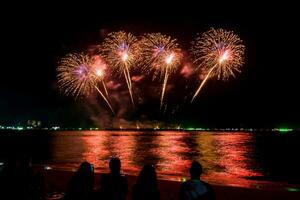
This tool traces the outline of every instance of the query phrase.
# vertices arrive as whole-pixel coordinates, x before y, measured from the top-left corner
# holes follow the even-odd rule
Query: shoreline
[[[19,134],[20,132],[34,134],[41,131],[52,133],[53,132],[83,132],[81,131],[88,132],[142,132],[166,132],[170,131],[183,132],[226,132],[234,133],[236,132],[251,133],[265,133],[286,134],[295,134],[300,132],[300,129],[295,128],[297,129],[280,130],[277,128],[268,128],[264,129],[260,128],[205,128],[192,128],[194,129],[188,128],[179,128],[181,129],[176,128],[172,129],[173,128],[163,128],[159,129],[153,128],[137,128],[117,129],[119,128],[113,129],[105,129],[83,128],[70,128],[52,129],[50,128],[30,129],[23,128],[19,130],[17,129],[0,129],[0,133]]]
[[[248,188],[235,186],[211,184],[216,194],[217,199],[224,200],[230,200],[241,199],[245,200],[256,199],[287,199],[285,200],[300,199],[300,185],[290,185],[290,187],[283,186],[277,187],[264,187]],[[51,169],[46,170],[39,167],[35,169],[44,175],[48,193],[59,192],[65,192],[67,184],[74,173],[74,171],[67,170]],[[179,196],[179,189],[181,184],[182,183],[178,181],[161,179],[159,177],[158,181],[158,185],[160,190],[161,200],[166,200],[168,199],[177,200]],[[136,180],[137,176],[133,175],[129,175],[125,174],[128,180],[128,190],[127,200],[131,199],[131,191],[134,184]],[[95,173],[95,189],[99,188],[100,182],[100,175],[104,174],[97,171]]]
[[[229,176],[225,174],[221,173],[215,173],[210,175],[204,174],[201,176],[205,182],[206,181],[211,184],[221,186],[230,186],[250,189],[263,188],[267,189],[274,188],[298,187],[300,191],[300,180],[296,181],[292,180],[293,181],[286,181],[281,179],[277,179],[258,177],[243,177]],[[157,170],[157,178],[161,180],[180,182],[184,179],[188,178],[187,174],[175,173],[170,172],[168,173],[161,173]],[[61,166],[56,164],[49,163],[45,165],[39,164],[35,164],[35,167],[41,169],[46,167],[52,170],[59,171],[70,171],[74,172],[77,170],[78,164]],[[126,169],[122,172],[129,176],[137,176],[140,170],[132,170]],[[107,167],[100,168],[98,167],[94,169],[96,174],[97,173],[101,174],[109,172]]]

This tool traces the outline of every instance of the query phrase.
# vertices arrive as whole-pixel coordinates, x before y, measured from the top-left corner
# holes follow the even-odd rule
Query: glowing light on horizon
[[[287,187],[286,190],[290,192],[299,192],[300,190],[300,188],[292,187]]]
[[[286,133],[292,131],[293,131],[293,129],[287,128],[279,128],[278,131],[282,133]]]

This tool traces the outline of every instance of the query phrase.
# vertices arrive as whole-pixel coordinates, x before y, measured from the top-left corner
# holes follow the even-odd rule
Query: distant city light
[[[184,130],[191,131],[201,131],[210,130],[208,129],[202,128],[188,127],[189,128],[184,128]]]
[[[90,131],[95,130],[99,130],[99,128],[95,128],[91,127],[89,129]]]
[[[285,128],[279,128],[278,131],[284,133],[284,132],[288,132],[293,131],[293,129]]]
[[[52,168],[48,166],[45,166],[44,169],[47,170],[51,170]]]
[[[286,191],[293,192],[299,192],[300,190],[299,188],[295,188],[290,187],[286,188],[288,190]]]
[[[199,131],[222,131],[226,132],[235,131],[259,132],[271,132],[269,131],[276,132],[282,134],[291,132],[296,130],[300,130],[300,129],[295,129],[283,127],[281,128],[212,128],[192,127],[188,127],[184,128],[179,125],[173,126],[168,126],[160,127],[158,124],[151,129],[156,130],[172,130]],[[88,130],[92,131],[94,130],[96,131],[101,130],[105,130],[105,127],[104,129],[96,127],[82,128],[83,127],[75,128],[70,127],[66,128],[61,128],[60,126],[44,127],[36,127],[25,125],[27,126],[21,126],[17,125],[13,126],[6,126],[0,125],[0,130],[12,130],[16,131],[35,130],[37,129],[42,130],[52,130],[56,131],[63,130],[79,130],[77,131]],[[140,124],[136,124],[135,128],[138,130],[144,129],[142,125]],[[119,125],[119,129],[123,130],[128,128]]]
[[[22,127],[16,127],[16,130],[24,130],[24,128]]]
[[[55,126],[51,127],[51,130],[59,130],[61,128],[58,126]]]

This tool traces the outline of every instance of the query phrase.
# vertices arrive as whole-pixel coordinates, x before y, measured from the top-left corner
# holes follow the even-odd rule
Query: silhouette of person
[[[211,186],[207,183],[199,179],[202,173],[202,167],[200,163],[196,161],[193,161],[191,165],[190,170],[191,179],[186,182],[182,183],[180,190],[180,200],[214,200],[215,198],[215,194]]]
[[[3,174],[1,178],[0,184],[1,190],[1,195],[3,199],[22,199],[26,200],[28,199],[33,200],[38,199],[42,199],[45,197],[44,182],[43,177],[39,174],[35,173],[32,167],[31,161],[31,155],[22,154],[21,155],[17,155],[17,157],[9,160],[4,164]]]
[[[13,158],[9,158],[2,164],[3,166],[1,173],[0,182],[0,191],[1,199],[7,200],[5,199],[11,199],[17,197],[15,194],[16,187],[15,184],[16,179],[17,181],[17,177],[16,172],[17,172],[16,167],[16,160]]]
[[[88,200],[92,199],[94,194],[93,190],[94,184],[94,171],[93,167],[90,163],[86,162],[83,162],[80,166],[78,170],[71,179],[68,186],[65,197],[63,198],[66,200]]]
[[[113,158],[112,157],[109,163],[110,172],[109,174],[105,174],[101,176],[100,185],[100,191],[102,199],[109,200],[125,200],[128,190],[127,180],[126,176],[125,176],[120,173],[121,167],[121,162],[119,158]]]
[[[139,177],[138,175],[137,181],[133,188],[132,195],[132,200],[159,200],[160,198],[160,193],[157,184],[157,179],[156,172],[154,167],[150,165],[145,165],[140,172]]]

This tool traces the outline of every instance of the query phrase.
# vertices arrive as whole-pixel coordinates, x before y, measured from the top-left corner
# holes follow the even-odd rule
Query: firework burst
[[[75,100],[79,96],[88,96],[96,89],[105,101],[113,113],[114,112],[110,104],[107,99],[99,89],[97,85],[98,81],[101,80],[104,75],[104,71],[97,65],[95,64],[94,59],[92,59],[87,55],[83,53],[78,54],[77,53],[73,54],[69,54],[61,60],[60,64],[57,69],[58,75],[57,74],[58,82],[58,86],[61,91],[67,95],[75,96]]]
[[[93,62],[91,66],[91,69],[95,75],[96,79],[100,80],[100,81],[105,92],[107,99],[108,97],[108,93],[104,79],[106,74],[105,73],[107,69],[107,65],[106,64],[100,56],[92,56]]]
[[[90,94],[94,90],[94,86],[96,83],[93,72],[91,73],[89,67],[92,63],[92,61],[89,56],[82,53],[78,54],[77,53],[73,54],[68,54],[66,57],[62,58],[60,64],[57,69],[58,75],[57,74],[58,81],[58,85],[60,90],[67,95],[75,96],[73,97],[77,98],[79,96],[86,96]]]
[[[196,91],[191,101],[192,103],[208,79],[216,76],[218,80],[227,80],[231,76],[235,77],[235,72],[240,72],[240,68],[243,64],[244,55],[245,47],[242,41],[234,32],[221,29],[215,29],[211,28],[211,29],[195,39],[192,43],[192,47],[191,49],[192,53],[195,58],[194,63],[198,64],[199,67],[203,67],[206,72],[206,75],[204,79],[201,83],[199,87]]]
[[[164,35],[160,33],[153,33],[149,34],[145,34],[140,42],[140,46],[142,50],[141,57],[143,59],[141,62],[142,69],[147,72],[154,71],[154,78],[159,75],[163,80],[161,96],[160,101],[160,107],[162,107],[168,78],[173,72],[175,72],[179,65],[181,60],[181,54],[177,44],[176,39],[173,39],[169,36]]]
[[[125,32],[121,31],[119,32],[113,32],[108,34],[100,48],[100,52],[102,56],[103,56],[110,67],[117,72],[124,75],[129,92],[131,99],[133,106],[134,104],[132,90],[132,86],[130,72],[130,68],[134,67],[139,57],[139,47],[137,38],[130,33]]]

